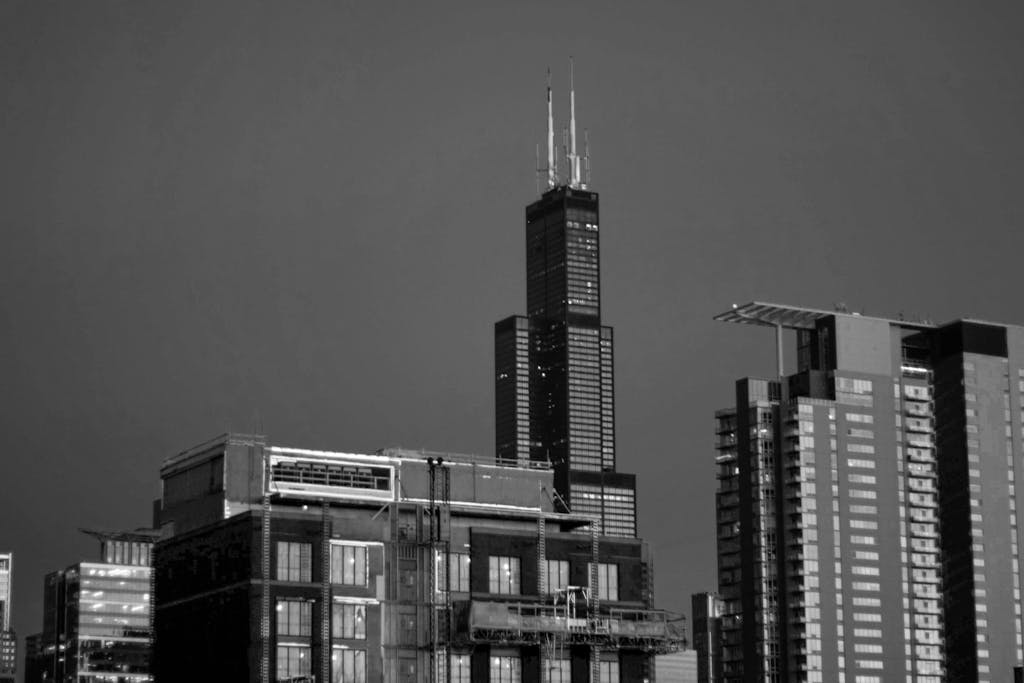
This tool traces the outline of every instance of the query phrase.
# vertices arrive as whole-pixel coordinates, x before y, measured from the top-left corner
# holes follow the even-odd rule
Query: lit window
[[[569,659],[544,659],[542,666],[542,683],[571,683],[571,667]]]
[[[332,634],[333,638],[352,639],[366,639],[366,607],[362,604],[356,604],[335,602],[332,606]]]
[[[548,593],[553,593],[566,588],[569,584],[569,562],[565,560],[546,560],[546,567],[547,589]]]
[[[312,564],[311,560],[312,548],[310,543],[277,542],[277,564],[276,578],[279,580],[300,582],[308,582],[312,581],[311,568]]]
[[[450,657],[450,683],[471,683],[471,659],[469,654],[452,654]]]
[[[364,650],[356,650],[336,647],[332,652],[331,661],[331,683],[366,683],[366,654]]]
[[[495,556],[489,556],[489,592],[496,594],[520,594],[520,561],[519,557]]]
[[[311,603],[304,600],[278,600],[276,608],[277,616],[276,624],[278,636],[286,635],[307,637],[311,636]]]
[[[276,651],[276,680],[281,681],[293,680],[302,677],[309,677],[311,673],[311,648],[306,646],[277,646]]]
[[[470,555],[467,553],[450,553],[449,558],[449,587],[451,591],[466,592],[470,591]]]
[[[367,585],[367,546],[335,543],[331,543],[330,563],[331,583],[346,585],[363,586]]]
[[[599,664],[599,670],[598,683],[619,683],[620,679],[619,663],[616,661],[601,661]]]
[[[489,679],[490,683],[521,683],[521,662],[519,656],[490,656]]]
[[[597,569],[597,580],[598,598],[601,600],[606,600],[615,601],[619,600],[618,583],[618,564],[599,563]],[[588,563],[588,578],[593,567],[592,563]]]

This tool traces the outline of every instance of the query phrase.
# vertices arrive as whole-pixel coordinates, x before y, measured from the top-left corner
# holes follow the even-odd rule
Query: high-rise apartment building
[[[775,328],[779,362],[776,377],[738,381],[735,406],[717,412],[717,536],[724,681],[843,681],[851,683],[970,681],[1009,681],[1022,659],[1020,572],[1021,514],[1016,505],[1015,483],[1024,475],[1024,328],[967,320],[940,325],[753,302],[720,314],[717,320]],[[796,330],[796,369],[788,376],[783,369],[783,330]]]
[[[475,457],[388,449],[371,455],[276,447],[260,436],[230,434],[194,447],[166,461],[162,469],[163,493],[158,514],[164,536],[156,546],[155,669],[157,680],[308,681],[415,683],[546,683],[643,681],[653,676],[653,654],[677,651],[683,639],[665,613],[651,608],[647,548],[639,539],[579,534],[578,528],[593,528],[587,516],[556,511],[551,499],[540,494],[553,486],[553,473],[547,465],[501,466]]]
[[[128,532],[85,531],[100,542],[100,560],[95,562],[83,562],[47,575],[44,581],[43,631],[26,639],[26,683],[42,683],[46,681],[106,681],[110,683],[142,683],[153,680],[150,670],[152,639],[151,616],[152,585],[151,578],[151,554],[155,533],[148,529]]]
[[[526,208],[527,315],[507,318],[495,324],[496,457],[499,463],[550,462],[554,469],[556,489],[566,509],[598,517],[605,535],[636,536],[635,475],[616,472],[614,406],[613,333],[601,320],[599,241],[600,226],[598,194],[589,190],[580,170],[588,160],[576,153],[574,91],[570,92],[572,111],[566,161],[569,171],[563,182],[555,171],[550,91],[548,87],[549,143],[546,191]]]
[[[16,671],[17,651],[15,633],[11,625],[12,571],[13,553],[0,553],[0,683],[13,683]]]
[[[696,676],[698,683],[721,683],[721,659],[720,634],[721,602],[716,594],[703,592],[691,595],[691,621],[693,649],[696,653],[697,672]]]

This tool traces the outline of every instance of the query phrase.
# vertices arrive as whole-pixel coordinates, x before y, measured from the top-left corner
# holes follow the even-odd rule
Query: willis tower
[[[577,155],[574,90],[570,70],[570,124],[563,147],[567,173],[560,178],[556,162],[550,74],[547,92],[547,166],[538,171],[546,176],[547,190],[526,208],[527,316],[511,316],[495,324],[496,422],[496,456],[499,463],[527,466],[532,462],[550,463],[554,469],[557,503],[564,509],[592,515],[599,520],[601,533],[612,536],[636,537],[635,475],[616,472],[614,409],[613,328],[601,324],[599,243],[600,225],[598,194],[588,190],[589,160],[587,152]]]

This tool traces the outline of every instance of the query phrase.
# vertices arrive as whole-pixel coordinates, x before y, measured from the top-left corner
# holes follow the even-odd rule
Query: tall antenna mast
[[[571,55],[569,59],[570,67],[570,117],[568,161],[570,168],[570,175],[569,186],[577,189],[581,183],[579,158],[577,154],[576,143],[575,98],[574,87],[574,62]]]
[[[540,167],[539,156],[539,145],[535,145],[535,179],[536,191],[539,196],[540,192],[540,174],[545,170]]]
[[[548,68],[547,83],[547,108],[548,112],[547,127],[547,151],[548,155],[547,164],[547,182],[549,190],[557,185],[557,171],[555,165],[554,140],[554,130],[552,100],[551,79],[551,72]]]
[[[584,129],[584,143],[583,166],[583,178],[582,189],[587,189],[587,187],[591,182],[590,166],[589,147],[589,133],[588,129]]]

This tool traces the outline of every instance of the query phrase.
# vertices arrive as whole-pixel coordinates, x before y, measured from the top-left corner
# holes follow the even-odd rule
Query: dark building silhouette
[[[691,623],[693,648],[696,652],[697,662],[697,683],[721,683],[721,665],[720,626],[721,602],[716,594],[703,592],[691,595]]]
[[[543,463],[511,468],[475,457],[388,449],[371,455],[275,447],[263,437],[234,434],[202,444],[166,461],[162,469],[163,497],[157,507],[163,538],[155,547],[155,672],[158,680],[193,680],[199,671],[210,680],[253,681],[385,681],[522,682],[559,681],[641,681],[652,677],[653,654],[678,650],[682,637],[664,612],[652,609],[648,551],[640,540],[577,533],[592,522],[589,517],[557,511],[550,497],[554,473]]]
[[[42,645],[42,633],[30,634],[25,638],[24,679],[27,682],[43,681],[47,671],[46,662]]]
[[[26,683],[50,681],[102,681],[112,683],[139,683],[153,680],[150,670],[152,642],[151,605],[152,597],[151,554],[155,533],[148,529],[129,532],[85,531],[100,541],[100,562],[80,562],[64,570],[48,574],[44,581],[43,631],[26,638]]]
[[[552,143],[551,90],[549,86],[549,144],[547,190],[526,208],[527,315],[507,318],[495,324],[496,457],[499,463],[550,462],[554,468],[556,488],[563,508],[597,517],[606,535],[636,536],[635,475],[616,472],[613,352],[613,332],[601,322],[599,241],[600,223],[598,194],[587,189],[581,170],[588,158],[576,154],[574,101],[566,163],[569,170],[564,183],[555,172]]]
[[[892,680],[992,682],[1010,680],[1022,660],[1020,577],[1022,511],[1016,503],[1016,484],[1024,474],[1024,328],[963,319],[943,325],[752,302],[717,316],[718,320],[775,328],[780,363],[775,378],[739,380],[735,407],[718,412],[718,517],[719,591],[722,599],[723,681],[854,681],[873,683]],[[789,375],[781,368],[783,329],[796,331],[797,368]]]

